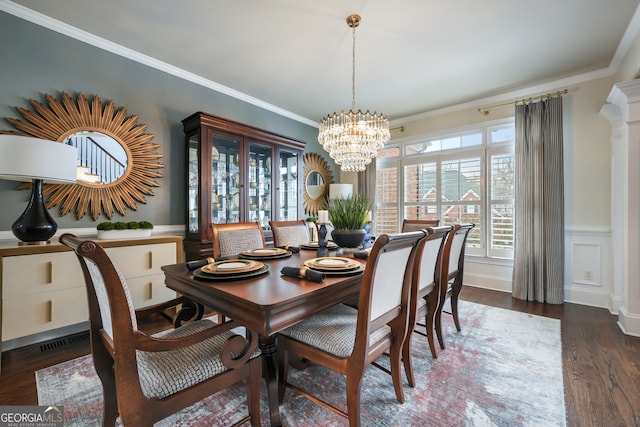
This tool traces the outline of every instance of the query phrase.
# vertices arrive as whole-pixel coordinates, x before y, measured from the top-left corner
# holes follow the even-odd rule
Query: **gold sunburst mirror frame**
[[[329,186],[333,181],[333,175],[327,163],[323,157],[315,153],[307,153],[303,155],[303,173],[304,181],[303,202],[305,213],[311,216],[317,216],[319,210],[323,209],[326,205],[329,192]]]
[[[137,202],[147,203],[145,196],[154,196],[151,187],[160,187],[155,178],[161,178],[162,174],[156,170],[165,166],[157,160],[164,156],[154,151],[161,146],[150,142],[155,135],[145,133],[147,125],[137,123],[137,115],[128,116],[126,108],[116,109],[112,100],[104,104],[97,95],[90,101],[80,92],[75,101],[67,93],[61,92],[60,101],[45,93],[46,105],[34,99],[29,100],[35,112],[19,107],[15,107],[25,121],[12,118],[5,119],[17,129],[31,136],[63,143],[66,139],[75,134],[90,132],[96,132],[112,138],[120,145],[126,154],[126,159],[123,163],[122,171],[115,178],[104,183],[78,180],[76,184],[44,184],[43,195],[48,197],[46,207],[51,208],[61,204],[61,216],[67,215],[75,206],[77,219],[81,219],[88,211],[95,222],[102,212],[107,218],[112,219],[114,210],[124,216],[127,208],[137,211]],[[30,188],[30,184],[22,184],[17,188],[24,189]],[[13,131],[0,131],[6,134],[20,134]]]

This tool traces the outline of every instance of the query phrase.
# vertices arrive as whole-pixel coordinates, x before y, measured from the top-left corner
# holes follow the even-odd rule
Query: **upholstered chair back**
[[[275,246],[283,246],[287,245],[294,246],[299,246],[308,243],[310,240],[308,225],[302,220],[297,221],[270,221],[270,226],[273,232],[274,242]]]
[[[453,236],[451,246],[448,267],[448,277],[451,278],[456,275],[461,265],[464,261],[464,250],[469,231],[474,227],[474,224],[459,224],[461,225],[456,225]]]
[[[211,224],[213,248],[213,256],[216,258],[220,257],[235,256],[247,250],[261,248],[265,246],[265,242],[264,233],[259,222],[247,222],[244,223]]]
[[[438,282],[439,278],[441,258],[441,251],[444,245],[448,232],[453,228],[450,226],[445,226],[441,227],[429,227],[426,231],[430,234],[420,255],[420,259],[416,261],[419,265],[419,276],[416,278],[419,294],[427,288]]]
[[[105,281],[100,270],[92,259],[82,256],[84,261],[95,291],[96,296],[96,300],[99,310],[102,323],[102,327],[112,340],[113,334],[112,312]],[[112,291],[121,295],[118,297],[126,300],[129,310],[128,314],[130,318],[132,331],[138,329],[134,306],[125,280],[117,267],[113,266],[113,269],[117,275],[120,281],[121,287]],[[127,315],[124,313],[118,313],[119,317]]]
[[[406,331],[406,324],[408,320],[410,291],[416,253],[426,234],[424,230],[415,232],[394,234],[381,234],[375,241],[368,259],[358,304],[358,329],[366,328],[369,336],[374,336],[376,332],[387,326],[391,322],[395,322],[396,333],[403,335]],[[367,336],[367,342],[359,344],[366,348],[376,340]],[[357,342],[355,347],[359,346]]]

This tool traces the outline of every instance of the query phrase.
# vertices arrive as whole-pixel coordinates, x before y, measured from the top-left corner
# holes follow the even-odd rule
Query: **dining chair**
[[[82,268],[88,296],[91,352],[96,371],[101,381],[103,392],[103,425],[114,426],[119,415],[123,426],[151,426],[156,422],[234,384],[246,380],[248,414],[241,422],[250,420],[252,426],[260,426],[260,386],[262,367],[257,335],[246,329],[246,338],[233,332],[239,324],[233,321],[218,325],[209,320],[197,320],[160,334],[150,335],[139,329],[128,288],[118,269],[100,245],[94,241],[82,240],[71,234],[65,233],[60,238],[60,242],[74,250]]]
[[[403,362],[408,382],[411,387],[415,386],[414,376],[412,366],[411,349],[413,332],[426,336],[433,358],[437,358],[434,337],[434,320],[436,311],[438,307],[442,260],[443,253],[446,249],[447,236],[454,226],[442,226],[425,228],[426,234],[425,243],[418,248],[412,279],[412,296],[410,302],[409,327],[406,338],[403,344]],[[425,327],[425,334],[414,328],[417,324]],[[424,319],[424,324],[419,323],[419,319]]]
[[[426,219],[422,220],[418,219],[403,219],[401,230],[403,232],[415,231],[417,230],[424,229],[427,227],[436,227],[440,225],[440,219]]]
[[[304,220],[293,220],[289,221],[269,221],[269,224],[273,232],[274,244],[276,246],[284,246],[288,245],[293,246],[299,246],[307,243],[310,241],[310,237],[308,229],[308,226]]]
[[[446,239],[451,241],[444,244],[449,246],[443,251],[442,262],[442,267],[443,271],[440,286],[440,291],[438,306],[434,319],[436,333],[441,349],[445,349],[445,346],[442,335],[441,316],[445,304],[448,298],[450,300],[451,312],[457,331],[461,331],[458,309],[458,302],[463,283],[465,249],[467,238],[469,233],[476,225],[472,223],[466,223],[462,224],[456,224]]]
[[[257,222],[224,223],[220,224],[211,223],[213,254],[214,258],[231,256],[235,256],[246,250],[261,248],[266,246],[264,234],[261,224]]]
[[[347,418],[350,426],[360,426],[360,394],[363,377],[366,368],[385,352],[389,351],[390,371],[397,400],[403,404],[404,398],[401,380],[401,358],[402,346],[408,327],[409,304],[414,261],[417,249],[422,243],[426,234],[423,230],[410,233],[382,234],[376,239],[370,253],[362,279],[358,309],[340,303],[285,329],[278,334],[279,375],[278,380],[279,400],[283,401],[286,387],[322,405]],[[297,357],[318,364],[346,376],[347,413],[288,382],[289,359]]]

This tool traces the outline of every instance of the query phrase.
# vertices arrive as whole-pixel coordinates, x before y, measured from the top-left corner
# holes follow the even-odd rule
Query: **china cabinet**
[[[185,134],[187,167],[187,227],[184,245],[187,261],[212,256],[211,223],[226,223],[258,221],[263,227],[267,241],[271,240],[269,220],[293,220],[302,218],[302,154],[305,144],[300,141],[253,127],[204,113],[197,112],[182,121]]]

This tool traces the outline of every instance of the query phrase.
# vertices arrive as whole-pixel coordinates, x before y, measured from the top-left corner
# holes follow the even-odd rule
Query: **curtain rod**
[[[542,94],[527,98],[523,99],[519,99],[512,101],[506,102],[485,107],[478,108],[478,112],[479,112],[487,116],[491,110],[501,107],[511,105],[516,105],[519,103],[526,103],[553,97],[556,96],[561,96],[568,93],[568,88],[560,91],[549,93]]]

